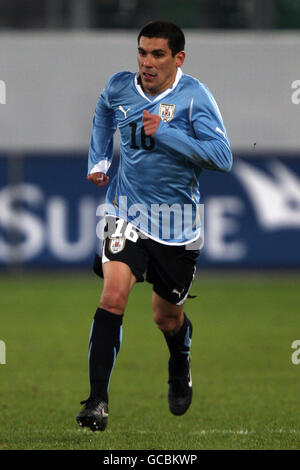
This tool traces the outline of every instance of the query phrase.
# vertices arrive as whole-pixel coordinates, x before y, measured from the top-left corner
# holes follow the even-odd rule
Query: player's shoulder
[[[131,72],[127,71],[122,71],[114,74],[110,77],[107,83],[106,87],[107,93],[111,96],[113,96],[119,93],[125,88],[127,88],[129,84],[131,84],[134,78],[135,74]]]
[[[192,76],[184,73],[182,77],[182,83],[185,88],[197,93],[204,95],[209,95],[212,93],[211,92],[207,85],[199,80],[199,79]]]
[[[210,107],[211,105],[215,106],[215,99],[212,92],[207,85],[196,78],[186,74],[184,74],[182,78],[183,78],[183,83],[182,81],[183,88],[185,92],[185,95],[191,97],[195,105],[197,104],[200,106],[206,106]]]

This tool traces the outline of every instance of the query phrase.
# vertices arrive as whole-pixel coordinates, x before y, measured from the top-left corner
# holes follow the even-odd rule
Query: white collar
[[[180,67],[177,68],[177,73],[174,81],[171,87],[166,90],[155,97],[154,100],[150,100],[146,95],[143,90],[141,86],[138,82],[138,78],[139,74],[137,73],[135,76],[135,84],[136,88],[140,95],[144,97],[147,101],[151,102],[155,102],[163,98],[176,88],[177,85],[179,81],[183,74],[183,73]]]

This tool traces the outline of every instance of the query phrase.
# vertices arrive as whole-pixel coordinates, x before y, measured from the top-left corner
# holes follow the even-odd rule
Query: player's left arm
[[[182,154],[198,166],[209,169],[223,171],[227,172],[231,170],[232,164],[232,154],[226,130],[218,107],[214,99],[208,90],[204,89],[194,100],[191,115],[191,123],[195,137],[188,136],[185,132],[169,123],[164,122],[160,120],[159,116],[153,117],[151,122],[150,117],[146,115],[146,122],[143,121],[146,135],[155,135],[155,139],[159,139],[160,143],[171,149]],[[146,132],[152,132],[151,134]]]

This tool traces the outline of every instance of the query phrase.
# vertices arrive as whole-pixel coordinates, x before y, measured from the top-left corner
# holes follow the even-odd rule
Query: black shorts
[[[153,289],[159,296],[173,304],[179,305],[183,304],[188,296],[196,271],[196,261],[199,254],[199,249],[189,249],[189,245],[166,245],[148,238],[142,237],[136,228],[134,231],[139,236],[135,237],[130,237],[135,240],[133,241],[123,236],[112,237],[106,232],[107,225],[103,232],[106,234],[103,244],[103,249],[102,258],[96,254],[94,264],[94,270],[97,275],[103,278],[102,263],[109,261],[119,261],[128,265],[135,276],[138,282],[143,282],[145,277],[147,282],[153,284]],[[124,232],[125,222],[122,233]]]

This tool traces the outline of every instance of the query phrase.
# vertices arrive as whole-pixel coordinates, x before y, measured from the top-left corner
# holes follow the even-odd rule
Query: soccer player
[[[223,121],[215,100],[207,87],[196,79],[183,73],[185,38],[180,28],[172,23],[159,21],[150,23],[143,27],[138,36],[138,73],[126,71],[114,74],[108,81],[98,100],[94,117],[89,152],[87,179],[99,187],[109,184],[107,173],[111,163],[113,150],[113,136],[118,126],[120,133],[120,162],[118,170],[108,187],[106,198],[107,208],[102,257],[96,257],[94,269],[105,281],[90,333],[89,359],[90,395],[76,419],[79,425],[102,431],[106,428],[108,420],[108,391],[111,374],[122,340],[122,322],[129,294],[135,283],[145,279],[153,285],[152,304],[155,322],[163,334],[170,353],[168,365],[169,384],[168,399],[170,411],[176,415],[184,414],[192,402],[192,385],[190,367],[190,351],[193,326],[185,311],[185,305],[194,276],[199,249],[195,244],[200,235],[199,205],[200,199],[200,175],[204,169],[228,172],[232,165],[232,154]]]

